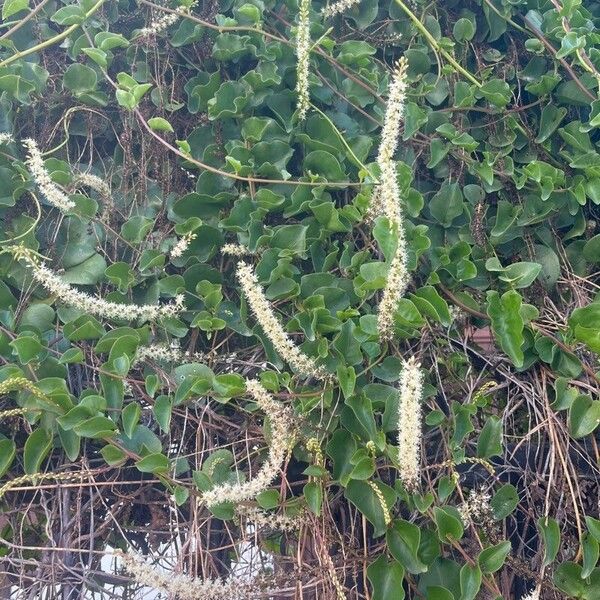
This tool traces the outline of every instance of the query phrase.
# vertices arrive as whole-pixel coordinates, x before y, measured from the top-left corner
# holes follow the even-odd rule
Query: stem
[[[0,63],[0,68],[8,65],[24,57],[51,46],[63,40],[78,28],[80,27],[82,23],[78,23],[70,26],[59,34],[30,48],[16,53]],[[96,12],[101,7],[105,0],[98,0],[98,2],[92,6],[92,8],[84,14],[84,20],[88,18]]]
[[[435,51],[440,53],[456,70],[472,83],[478,87],[482,87],[482,85],[469,71],[464,68],[455,60],[453,56],[440,46],[436,39],[433,36],[425,27],[414,13],[406,5],[402,0],[394,0],[412,21],[417,29],[423,36]]]

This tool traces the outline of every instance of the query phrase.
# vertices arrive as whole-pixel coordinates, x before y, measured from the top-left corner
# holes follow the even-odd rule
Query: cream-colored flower
[[[423,380],[420,365],[412,356],[409,360],[405,361],[400,380],[399,395],[398,430],[398,450],[399,476],[401,480],[409,490],[418,487],[420,470],[420,456],[422,432],[421,423],[421,399],[423,387]]]
[[[287,532],[297,530],[306,521],[302,514],[295,516],[290,516],[262,510],[256,507],[240,504],[235,507],[237,515],[244,518],[251,523],[258,529],[264,528],[276,531],[282,531]]]
[[[407,77],[408,62],[404,56],[398,60],[394,71],[388,93],[388,99],[377,160],[380,171],[379,201],[385,214],[392,224],[402,224],[402,218],[399,188],[397,182],[397,176],[395,163],[393,159],[398,146],[400,128],[403,118],[406,100],[406,93],[408,88]]]
[[[312,358],[302,353],[285,332],[282,325],[274,313],[261,287],[251,266],[243,261],[237,264],[237,276],[247,301],[258,322],[266,335],[282,358],[287,362],[297,371],[304,376],[325,379],[327,374]]]
[[[181,237],[173,247],[170,254],[172,259],[173,258],[181,257],[188,248],[192,240],[196,239],[197,234],[192,232],[188,232]]]
[[[375,483],[371,481],[367,481],[367,483],[371,488],[376,496],[380,504],[383,513],[385,526],[388,526],[392,521],[392,519],[390,511],[382,491]]]
[[[532,590],[527,594],[520,599],[522,600],[539,600],[540,598],[540,585]]]
[[[85,186],[90,188],[95,191],[104,198],[111,198],[111,190],[108,184],[101,178],[90,173],[80,173],[74,178],[74,186]]]
[[[329,18],[338,14],[340,14],[359,4],[362,0],[340,0],[337,2],[335,2],[327,6],[322,9],[322,14],[324,18]]]
[[[294,427],[291,413],[276,401],[258,381],[249,379],[246,383],[246,389],[256,402],[260,408],[269,418],[271,426],[271,442],[266,460],[261,467],[257,475],[247,482],[231,484],[230,483],[219,485],[203,494],[203,499],[208,506],[226,502],[238,503],[255,498],[258,494],[268,488],[279,473],[292,440]]]
[[[311,0],[299,0],[299,18],[296,33],[297,76],[296,93],[297,91],[297,105],[299,120],[301,121],[305,119],[310,105],[309,80],[311,40],[310,35],[310,14]]]
[[[201,579],[182,574],[176,574],[160,571],[145,561],[144,557],[131,553],[119,553],[124,568],[132,575],[136,582],[155,589],[163,591],[171,597],[176,597],[182,600],[249,600],[256,586],[253,581],[234,579],[227,581],[216,579]]]
[[[141,362],[148,359],[161,362],[184,362],[184,354],[179,347],[169,346],[162,344],[154,344],[156,345],[143,346],[137,347],[134,364]],[[201,360],[205,357],[202,355],[197,356]]]
[[[468,526],[472,524],[480,524],[493,520],[493,511],[490,503],[491,497],[489,493],[484,489],[479,490],[470,490],[469,494],[465,501],[458,508],[462,520],[464,525]]]
[[[393,319],[399,302],[405,292],[409,282],[406,242],[400,196],[400,190],[397,179],[396,165],[393,158],[398,145],[399,132],[405,107],[407,84],[407,61],[403,56],[397,63],[392,79],[377,160],[380,171],[380,184],[375,193],[375,199],[370,208],[370,215],[384,214],[397,236],[396,251],[390,263],[386,284],[378,310],[378,331],[382,340],[390,339],[393,335]]]
[[[45,167],[42,155],[37,144],[33,139],[28,138],[21,141],[28,152],[25,163],[31,175],[42,194],[51,205],[66,213],[75,208],[75,203],[54,183]]]
[[[250,250],[246,247],[240,244],[228,243],[223,245],[220,249],[221,253],[236,257],[239,257],[251,254]]]
[[[3,132],[1,133],[0,134],[0,145],[6,145],[14,142],[14,138],[13,138],[12,134],[4,132]]]
[[[167,30],[172,25],[176,23],[187,10],[184,6],[180,6],[175,9],[176,13],[164,13],[147,26],[140,30],[140,35],[151,36],[157,35]]]
[[[162,305],[142,305],[114,303],[94,296],[89,295],[74,288],[69,284],[64,282],[61,277],[45,266],[37,262],[26,250],[15,249],[15,257],[21,259],[27,264],[34,279],[61,302],[90,314],[109,319],[152,321],[167,317],[175,316],[184,309],[184,295],[178,295],[173,303]]]
[[[394,316],[398,307],[398,303],[404,295],[409,283],[409,278],[407,264],[406,242],[402,226],[394,228],[398,232],[397,247],[389,266],[386,283],[378,309],[377,320],[377,324],[379,335],[381,340],[388,340],[393,337],[394,329]]]

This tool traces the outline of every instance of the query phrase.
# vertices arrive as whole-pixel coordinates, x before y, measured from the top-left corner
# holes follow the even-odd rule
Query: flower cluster
[[[309,15],[311,4],[311,0],[299,0],[299,17],[296,34],[297,75],[297,83],[296,85],[298,114],[300,122],[305,119],[310,104],[309,83],[310,52],[311,48],[310,27],[310,20]]]
[[[249,379],[246,383],[246,389],[256,402],[262,411],[269,417],[271,425],[271,442],[266,460],[261,467],[256,477],[246,482],[232,484],[228,483],[219,485],[203,494],[203,499],[208,506],[228,502],[237,503],[252,499],[269,486],[279,473],[292,439],[292,432],[294,428],[291,414],[272,397],[258,381]]]
[[[134,363],[135,364],[149,359],[160,362],[179,362],[183,361],[185,356],[179,347],[175,346],[169,346],[162,344],[155,344],[157,345],[141,346],[137,348]],[[203,359],[205,355],[198,355],[199,360]]]
[[[472,524],[477,524],[481,525],[493,520],[493,514],[490,502],[491,498],[490,494],[483,489],[479,490],[470,490],[469,495],[465,502],[458,508],[460,515],[464,525],[468,526]]]
[[[323,369],[317,366],[314,360],[302,353],[285,332],[282,325],[275,315],[263,291],[251,266],[244,262],[240,262],[237,267],[237,276],[244,294],[253,313],[264,332],[282,358],[301,374],[307,377],[311,376],[324,380],[327,376]]]
[[[376,496],[380,504],[383,513],[385,526],[388,526],[392,521],[392,519],[390,511],[382,491],[374,482],[367,480],[367,484],[369,485]]]
[[[132,575],[136,582],[165,592],[171,597],[176,597],[182,600],[247,600],[256,589],[256,583],[252,581],[247,581],[236,579],[225,581],[218,579],[203,579],[195,578],[182,574],[176,574],[159,571],[149,564],[140,555],[129,553],[120,553],[119,555],[126,570]]]
[[[88,173],[80,173],[75,177],[74,184],[77,186],[86,186],[97,192],[98,194],[104,198],[111,198],[111,190],[108,184],[101,178],[95,175]]]
[[[6,145],[14,142],[14,138],[13,137],[10,133],[9,133],[4,132],[0,133],[0,145]]]
[[[169,27],[177,22],[183,13],[187,10],[184,6],[180,6],[175,9],[176,12],[165,13],[152,22],[149,26],[145,27],[140,30],[140,35],[145,36],[155,36],[167,30]]]
[[[540,587],[538,586],[532,590],[526,595],[521,598],[521,600],[540,600]]]
[[[324,551],[324,557],[325,563],[331,579],[331,582],[335,590],[336,596],[336,600],[346,600],[346,596],[344,588],[338,576],[336,571],[335,566],[331,557],[327,551]]]
[[[33,139],[28,138],[21,141],[28,152],[25,162],[28,169],[39,189],[49,203],[63,212],[67,212],[71,210],[75,207],[75,203],[54,183],[45,167],[42,155],[37,144]]]
[[[239,257],[251,254],[250,250],[243,245],[239,244],[228,243],[223,245],[220,250],[222,254],[225,254],[233,256]]]
[[[14,488],[26,483],[38,483],[42,481],[49,480],[65,482],[80,481],[84,478],[84,473],[80,471],[76,472],[57,472],[47,471],[49,472],[44,472],[28,474],[24,474],[6,482],[0,488],[0,499],[2,499],[7,492]]]
[[[170,254],[172,258],[177,258],[182,256],[189,246],[192,240],[194,240],[197,236],[197,234],[192,232],[188,232],[181,237],[173,247]]]
[[[402,56],[396,63],[388,93],[388,98],[377,159],[377,163],[382,171],[380,190],[383,196],[385,213],[392,222],[401,222],[400,201],[395,166],[393,160],[394,155],[398,146],[399,133],[404,114],[408,84],[407,79],[408,60]]]
[[[1,420],[13,417],[22,416],[28,413],[30,409],[18,408],[14,408],[12,409],[0,410],[0,420]]]
[[[152,321],[167,317],[175,316],[184,309],[184,295],[178,295],[173,303],[165,305],[146,305],[124,304],[110,302],[103,299],[89,295],[72,287],[46,266],[37,262],[29,253],[17,250],[15,254],[17,258],[23,259],[31,270],[33,278],[52,294],[56,296],[60,301],[68,306],[79,309],[86,313],[110,319]]]
[[[397,148],[399,131],[405,107],[407,84],[407,61],[403,56],[396,65],[389,91],[389,96],[377,160],[380,171],[380,185],[376,192],[376,201],[370,209],[376,213],[382,213],[388,218],[390,225],[397,235],[397,244],[394,256],[390,264],[386,284],[378,311],[378,329],[381,339],[390,339],[393,334],[393,317],[399,301],[404,294],[408,284],[407,250],[396,167],[393,157]]]
[[[249,521],[258,529],[269,529],[275,531],[290,532],[298,529],[304,523],[304,519],[303,515],[294,516],[290,516],[283,514],[279,514],[262,510],[256,507],[252,507],[244,505],[236,505],[236,511],[237,515],[244,518]]]
[[[399,302],[404,294],[408,283],[408,273],[406,265],[406,254],[404,237],[401,233],[401,229],[398,229],[398,245],[389,267],[386,284],[382,294],[378,309],[377,320],[378,330],[381,340],[388,340],[393,337],[394,325],[394,318]]]
[[[340,0],[334,3],[327,6],[322,9],[322,14],[324,18],[330,18],[336,15],[344,12],[355,6],[361,2],[361,0]]]
[[[421,399],[423,387],[423,380],[420,365],[412,356],[408,361],[405,361],[400,381],[398,425],[398,449],[399,477],[407,488],[412,489],[417,487],[419,480],[420,452],[422,432],[421,425]]]

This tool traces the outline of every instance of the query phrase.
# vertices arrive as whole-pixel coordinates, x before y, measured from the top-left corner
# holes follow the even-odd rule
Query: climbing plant
[[[331,598],[467,600],[478,598],[598,598],[600,531],[598,508],[600,398],[600,229],[600,74],[599,5],[588,0],[341,0],[203,0],[161,4],[148,0],[3,0],[0,28],[0,464],[2,583],[16,598],[134,597],[141,588],[180,598]],[[247,551],[257,559],[240,575]]]

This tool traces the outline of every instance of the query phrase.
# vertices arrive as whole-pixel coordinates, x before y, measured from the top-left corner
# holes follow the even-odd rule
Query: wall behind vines
[[[0,438],[0,587],[4,598],[274,598],[471,600],[477,598],[599,598],[599,455],[600,253],[600,136],[598,3],[588,0],[342,0],[202,0],[169,4],[123,0],[4,0],[0,28]]]

